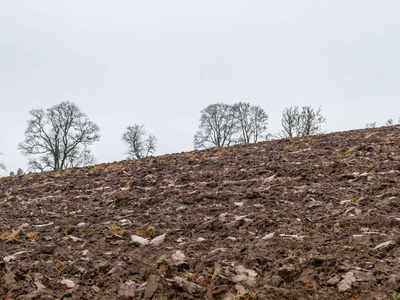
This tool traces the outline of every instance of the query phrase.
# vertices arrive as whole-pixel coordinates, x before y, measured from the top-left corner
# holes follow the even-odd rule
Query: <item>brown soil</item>
[[[385,299],[400,291],[400,250],[399,246],[400,206],[400,127],[394,126],[282,140],[163,156],[60,171],[0,178],[0,299],[287,299]]]

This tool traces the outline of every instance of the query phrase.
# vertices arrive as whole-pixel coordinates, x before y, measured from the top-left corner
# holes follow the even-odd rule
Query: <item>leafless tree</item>
[[[316,134],[321,132],[321,124],[325,122],[326,122],[326,118],[321,115],[321,109],[315,110],[310,106],[303,106],[300,115],[300,119],[299,136],[306,136]]]
[[[294,106],[296,107],[285,108],[282,115],[282,124],[283,130],[277,135],[280,137],[295,137],[311,135],[321,132],[321,124],[327,121],[321,114],[321,109],[316,110],[310,106],[303,106],[300,111],[299,106]]]
[[[268,123],[268,116],[263,109],[258,106],[253,106],[248,103],[239,102],[239,103],[233,105],[234,115],[237,121],[238,127],[238,132],[239,136],[238,141],[240,143],[249,143],[253,142],[255,143],[262,138],[267,139],[266,131]]]
[[[1,163],[0,161],[0,171],[1,169],[5,171],[6,171],[6,167],[5,167],[4,163]],[[2,154],[0,151],[0,156]]]
[[[24,155],[31,156],[35,156],[29,162],[30,169],[43,171],[50,170],[64,169],[74,167],[91,165],[95,162],[95,158],[87,147],[100,139],[99,128],[96,124],[90,121],[87,117],[75,104],[68,102],[62,102],[46,110],[40,109],[35,109],[30,111],[31,118],[28,122],[28,127],[25,132],[25,139],[18,147]]]
[[[282,114],[282,118],[281,123],[283,128],[281,132],[278,133],[278,136],[283,138],[290,137],[298,136],[299,132],[299,125],[300,117],[299,119],[300,112],[299,114],[299,109],[296,105],[295,107],[285,108]]]
[[[396,124],[395,121],[391,118],[387,120],[385,124],[385,126],[391,126],[400,124],[400,118],[397,122]]]
[[[237,131],[237,126],[235,112],[232,106],[227,104],[219,103],[210,105],[201,111],[200,123],[199,128],[194,137],[194,147],[198,149],[201,148],[217,147],[228,146],[235,143],[235,135]]]
[[[138,159],[149,156],[149,155],[154,153],[156,149],[156,144],[157,140],[156,137],[151,134],[149,134],[146,139],[146,133],[143,125],[136,125],[132,126],[128,126],[126,132],[123,134],[122,139],[128,146],[128,159]]]
[[[365,126],[365,128],[370,129],[378,127],[377,126],[376,122],[369,122],[371,123],[367,123]]]
[[[393,126],[394,124],[394,120],[390,118],[390,119],[387,120],[385,124],[385,126]]]

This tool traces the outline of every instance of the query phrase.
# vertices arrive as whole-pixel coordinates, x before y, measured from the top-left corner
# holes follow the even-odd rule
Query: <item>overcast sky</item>
[[[79,106],[101,129],[101,141],[94,144],[92,149],[99,163],[117,161],[125,158],[126,147],[120,138],[128,125],[143,124],[147,131],[158,138],[157,155],[193,150],[193,134],[198,128],[200,110],[211,104],[220,102],[231,103],[242,101],[261,106],[269,116],[269,133],[280,131],[281,112],[285,107],[308,105],[320,107],[328,122],[322,128],[328,132],[363,128],[366,123],[375,121],[382,126],[389,117],[397,120],[400,116],[400,1],[396,0],[313,0],[259,0],[180,0],[157,1],[49,0],[0,0],[0,95],[1,107],[0,130],[0,160],[9,170],[0,174],[5,175],[20,168],[26,170],[28,158],[20,154],[16,146],[23,140],[30,109],[47,108],[68,100]]]

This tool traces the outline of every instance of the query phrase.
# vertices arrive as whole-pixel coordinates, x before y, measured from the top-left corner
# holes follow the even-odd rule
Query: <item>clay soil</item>
[[[189,152],[66,170],[0,178],[0,299],[6,299],[317,299],[391,299],[400,292],[400,250],[399,246],[400,206],[400,127],[394,126],[298,138],[278,140],[254,144]]]

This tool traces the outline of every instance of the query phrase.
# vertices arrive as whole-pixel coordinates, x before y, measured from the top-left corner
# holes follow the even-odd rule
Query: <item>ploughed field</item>
[[[254,144],[189,152],[59,171],[0,178],[0,299],[290,299],[392,299],[392,294],[400,294],[400,188],[400,126],[394,126],[298,138],[277,140]]]

